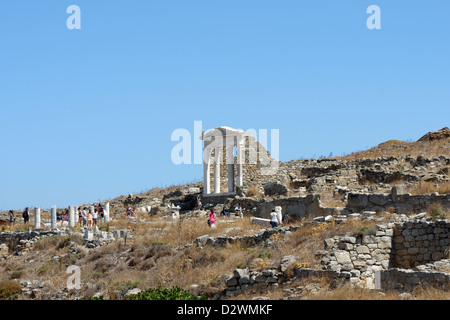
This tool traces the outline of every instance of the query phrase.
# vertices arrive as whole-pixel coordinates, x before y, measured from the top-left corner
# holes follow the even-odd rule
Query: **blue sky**
[[[153,187],[166,186],[199,180],[202,176],[202,165],[174,165],[171,160],[171,150],[177,143],[170,140],[172,132],[181,127],[193,132],[194,121],[202,121],[204,129],[225,126],[244,129],[280,129],[280,161],[329,155],[341,155],[368,148],[390,139],[416,140],[429,131],[448,126],[450,93],[450,2],[445,0],[417,1],[349,0],[345,1],[253,0],[169,0],[97,1],[69,0],[2,0],[0,8],[0,210],[38,206],[44,208],[83,204],[147,190]],[[367,7],[374,4],[381,8],[381,30],[370,30],[366,27]],[[81,8],[81,30],[68,30],[66,8],[74,4]]]

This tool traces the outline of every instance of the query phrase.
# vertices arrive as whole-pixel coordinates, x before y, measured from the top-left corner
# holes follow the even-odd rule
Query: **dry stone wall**
[[[324,250],[316,253],[325,269],[334,271],[344,275],[353,283],[369,288],[375,288],[375,272],[397,268],[410,268],[441,260],[449,257],[450,222],[446,220],[431,221],[423,220],[416,221],[410,220],[406,222],[390,223],[383,225],[377,225],[375,229],[362,229],[352,235],[338,236],[324,240]]]
[[[347,215],[355,213],[374,212],[380,213],[393,211],[398,214],[416,214],[424,212],[430,205],[437,205],[441,206],[445,209],[450,210],[450,194],[443,195],[435,194],[429,194],[413,196],[409,194],[398,194],[394,186],[391,193],[385,194],[348,193],[348,201],[345,207],[326,207],[322,204],[320,194],[312,194],[304,196],[294,197],[279,197],[267,199],[246,198],[242,197],[230,198],[229,201],[225,201],[225,205],[233,209],[238,203],[255,217],[268,218],[272,210],[277,206],[281,206],[283,215],[300,219],[310,217]]]
[[[378,194],[358,193],[349,193],[347,196],[347,200],[346,211],[352,213],[364,211],[388,211],[395,210],[396,213],[401,214],[405,214],[420,213],[426,210],[430,206],[434,204],[443,206],[445,208],[450,209],[450,194],[439,195],[438,193],[419,195],[412,195],[408,193],[404,194],[398,194],[394,186],[391,193]]]
[[[393,240],[395,253],[394,266],[404,268],[411,268],[419,265],[423,265],[431,262],[440,260],[449,255],[450,241],[450,222],[445,220],[435,222],[423,221],[410,221],[403,224],[396,224]]]
[[[376,273],[376,288],[383,290],[391,290],[412,291],[420,286],[425,289],[432,287],[444,290],[450,290],[450,259],[445,259],[434,263],[436,264],[445,265],[446,272],[439,271],[434,268],[418,270],[394,268],[386,270],[381,270]]]
[[[244,185],[242,189],[243,194],[247,194],[250,189],[260,191],[263,195],[265,184],[278,182],[288,187],[290,196],[308,193],[317,193],[326,190],[334,191],[341,189],[350,191],[355,190],[368,193],[379,192],[388,188],[393,184],[411,185],[420,181],[425,182],[433,182],[441,185],[449,182],[448,175],[448,170],[450,163],[450,158],[443,156],[428,159],[420,156],[416,158],[405,156],[407,157],[382,157],[375,159],[358,159],[349,161],[338,159],[319,159],[297,160],[286,162],[279,162],[272,174],[261,174],[261,163],[255,165],[249,164],[244,165]],[[226,177],[225,166],[221,172],[224,186]],[[257,141],[253,144],[259,145]]]

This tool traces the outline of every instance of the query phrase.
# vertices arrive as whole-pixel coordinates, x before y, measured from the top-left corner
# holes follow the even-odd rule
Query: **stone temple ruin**
[[[339,223],[354,219],[376,218],[386,212],[394,213],[402,219],[381,224],[369,232],[326,239],[324,249],[316,254],[324,267],[324,271],[297,268],[298,277],[303,277],[307,274],[324,272],[330,276],[347,279],[353,284],[367,288],[388,289],[413,289],[417,284],[448,287],[450,279],[450,248],[450,223],[446,220],[431,221],[425,217],[425,211],[432,205],[440,205],[446,210],[450,210],[449,195],[436,193],[413,195],[404,190],[420,181],[448,185],[448,171],[450,159],[444,156],[429,159],[422,157],[384,157],[376,159],[357,159],[352,161],[336,159],[321,159],[299,160],[283,163],[272,158],[267,150],[250,134],[227,127],[220,127],[203,136],[204,146],[204,181],[203,200],[212,205],[231,207],[239,203],[251,213],[256,223],[268,224],[269,213],[275,208],[287,218],[291,217],[299,219],[310,217],[317,223],[333,221]],[[227,281],[227,294],[238,294],[254,286],[260,288],[284,278],[280,270],[265,270],[270,276],[255,275],[252,282],[248,270],[238,270]],[[224,237],[198,239],[198,243],[204,245],[220,245],[244,240]],[[339,205],[328,205],[323,198],[328,192]],[[262,174],[262,169],[276,169]],[[214,190],[210,187],[214,181]]]
[[[328,159],[313,159],[282,162],[272,158],[267,150],[251,133],[227,127],[219,127],[199,137],[204,141],[203,188],[202,196],[205,203],[221,203],[229,207],[241,202],[255,217],[267,218],[271,210],[278,206],[282,207],[283,214],[291,217],[300,218],[311,216],[343,215],[368,211],[382,212],[390,210],[400,214],[422,213],[429,205],[438,204],[448,208],[448,194],[411,195],[406,189],[418,182],[432,182],[438,185],[448,184],[448,173],[450,158],[442,156],[429,159],[422,157],[383,157],[376,159],[343,160],[338,158]],[[336,203],[327,204],[326,195]]]
[[[197,217],[205,218],[206,211],[196,209],[196,202],[199,197],[205,209],[212,207],[218,212],[223,208],[234,208],[238,203],[245,211],[245,215],[251,216],[253,223],[265,226],[258,234],[241,236],[222,235],[215,237],[205,235],[198,238],[191,244],[199,247],[210,246],[222,246],[239,242],[243,246],[272,247],[274,235],[288,236],[301,227],[284,223],[279,228],[271,228],[268,222],[269,214],[274,208],[284,222],[291,220],[306,221],[314,225],[333,223],[338,224],[368,219],[379,223],[373,227],[325,239],[322,248],[313,254],[321,270],[302,265],[301,259],[295,256],[284,256],[278,265],[271,263],[265,270],[249,269],[238,269],[231,275],[227,275],[225,295],[232,296],[251,291],[264,291],[277,285],[282,286],[298,279],[314,276],[326,277],[333,281],[347,281],[353,285],[366,288],[386,290],[390,289],[413,290],[418,286],[431,286],[449,289],[450,279],[450,221],[432,218],[427,211],[433,205],[450,211],[450,193],[410,193],[419,183],[431,183],[437,186],[447,186],[450,158],[442,155],[430,158],[404,155],[364,159],[323,158],[282,162],[274,159],[263,144],[259,143],[252,133],[227,127],[219,127],[198,137],[204,142],[203,182],[196,183],[149,197],[145,195],[117,198],[106,204],[106,218],[122,214],[124,207],[131,206],[136,207],[140,213],[161,214],[174,219]],[[40,237],[54,234],[56,225],[56,206],[50,213],[49,231],[41,231],[40,208],[35,208],[35,232],[5,234],[0,236],[0,259],[8,254],[8,245],[14,236],[19,248],[26,250]],[[95,247],[116,239],[128,239],[128,230],[115,230],[111,232],[101,232],[96,239],[89,231],[83,235],[89,247]],[[76,207],[69,207],[69,228],[74,226]],[[289,266],[296,266],[294,272]]]
[[[276,172],[279,162],[272,158],[270,154],[261,143],[260,144],[251,133],[228,127],[219,127],[200,136],[204,143],[203,158],[203,197],[221,197],[229,195],[233,196],[237,194],[242,194],[241,190],[249,188],[251,181],[262,175],[268,175],[272,172]]]

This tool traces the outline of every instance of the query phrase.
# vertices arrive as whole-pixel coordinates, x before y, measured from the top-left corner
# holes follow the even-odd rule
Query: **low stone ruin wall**
[[[362,229],[353,235],[329,238],[324,241],[324,250],[315,253],[326,269],[338,272],[345,275],[351,282],[367,288],[375,288],[375,275],[376,271],[389,270],[393,268],[411,268],[440,260],[448,257],[450,245],[450,222],[446,220],[430,221],[422,220],[412,221],[397,223],[390,223],[386,225],[377,225],[375,229]],[[401,278],[398,282],[402,282]]]
[[[264,200],[259,200],[251,198],[238,198],[234,199],[231,205],[232,209],[238,203],[244,208],[250,211],[252,216],[263,218],[269,218],[271,210],[278,206],[282,207],[282,212],[283,216],[291,216],[300,219],[310,216],[314,217],[319,216],[333,215],[337,213],[336,208],[326,208],[322,206],[319,195],[306,195],[308,196],[301,197],[277,198],[269,200],[263,199]]]
[[[395,256],[394,259],[394,267],[410,268],[442,259],[449,255],[450,241],[450,221],[441,220],[433,222],[425,221],[410,221],[403,224],[397,224],[394,230],[394,235],[393,239]]]
[[[399,214],[410,214],[424,212],[430,205],[440,205],[444,208],[450,209],[450,194],[441,195],[437,194],[412,195],[408,194],[397,194],[394,192],[390,193],[378,194],[354,193],[347,193],[347,204],[344,211],[351,212],[374,211],[389,211],[393,209]]]
[[[252,216],[263,218],[268,218],[272,210],[277,206],[281,206],[283,216],[288,216],[300,219],[307,217],[313,217],[354,213],[360,213],[365,211],[386,212],[394,210],[397,214],[415,214],[423,212],[431,205],[439,205],[446,209],[450,210],[450,194],[441,195],[437,194],[412,195],[408,194],[397,194],[395,187],[391,193],[382,194],[350,193],[346,194],[347,203],[345,207],[324,207],[321,202],[319,194],[313,194],[301,197],[281,197],[269,200],[265,199],[260,200],[253,198],[242,198],[236,197],[227,205],[233,208],[239,203],[244,208],[250,211]]]
[[[284,256],[279,264],[262,270],[244,269],[236,269],[233,274],[226,277],[226,289],[224,293],[225,297],[234,296],[249,292],[263,292],[297,280],[313,277],[327,278],[330,283],[341,283],[346,282],[361,287],[370,289],[412,291],[419,286],[424,288],[433,287],[446,290],[450,289],[450,259],[441,259],[448,255],[450,234],[450,222],[446,220],[434,221],[420,221],[394,222],[384,225],[378,225],[373,229],[361,229],[354,234],[329,238],[324,241],[324,250],[316,252],[316,256],[324,266],[324,270],[315,270],[302,267],[300,258],[293,256]],[[400,269],[395,266],[399,264],[403,265],[406,257],[401,252],[405,246],[409,248],[410,255],[415,257],[416,268],[412,269]],[[218,243],[210,239],[211,244]],[[426,264],[417,265],[419,261]]]
[[[207,235],[202,236],[197,238],[195,242],[198,247],[209,246],[225,246],[228,244],[234,244],[238,243],[245,246],[254,246],[262,243],[268,240],[275,234],[283,233],[284,234],[288,234],[293,231],[299,227],[290,226],[289,228],[281,227],[273,228],[262,230],[255,235],[235,236],[231,236],[223,235],[214,237]]]
[[[325,278],[330,282],[336,283],[340,281],[347,281],[343,275],[331,270],[314,270],[301,267],[300,258],[292,255],[285,256],[274,266],[264,268],[261,270],[245,268],[246,269],[237,269],[230,275],[226,275],[226,288],[224,294],[225,297],[231,297],[247,293],[264,293],[270,290],[275,289],[282,285],[288,284],[306,278],[314,277],[321,278]],[[299,297],[292,296],[294,299]]]
[[[324,251],[320,251],[316,252],[316,257],[321,258],[321,262],[326,269],[341,273],[353,283],[369,288],[374,288],[374,272],[378,270],[387,269],[392,266],[392,259],[391,255],[392,249],[393,224],[387,226],[381,225],[377,226],[375,230],[362,230],[353,236],[348,236],[329,238],[324,241]]]
[[[424,289],[432,287],[444,290],[450,290],[450,273],[429,271],[417,271],[409,269],[405,269],[391,268],[392,269],[378,271],[375,276],[376,288],[383,290],[391,290],[412,291],[419,287]]]
[[[20,252],[23,254],[25,251],[30,250],[35,243],[44,237],[53,236],[69,236],[71,235],[78,236],[83,239],[84,245],[88,248],[94,248],[121,238],[132,238],[128,229],[120,230],[115,230],[111,232],[101,231],[95,232],[92,230],[88,230],[83,233],[74,233],[69,229],[59,229],[57,230],[32,230],[25,232],[6,232],[0,233],[0,259],[2,259],[13,252]]]

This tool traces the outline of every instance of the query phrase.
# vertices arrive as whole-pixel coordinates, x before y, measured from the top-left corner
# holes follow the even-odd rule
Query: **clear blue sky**
[[[329,155],[341,155],[368,148],[390,139],[416,140],[429,131],[448,126],[450,93],[450,2],[446,0],[422,1],[348,0],[344,1],[256,0],[134,0],[130,1],[80,0],[1,0],[0,8],[0,210],[38,206],[43,207],[77,205],[143,191],[153,187],[184,183],[202,178],[202,165],[176,165],[171,162],[172,132],[180,127],[193,131],[194,121],[202,121],[205,130],[223,125],[243,129],[280,129],[280,161]],[[81,7],[81,30],[70,30],[66,27],[67,9],[72,3]],[[381,8],[381,30],[370,30],[366,27],[367,7],[374,4]]]

